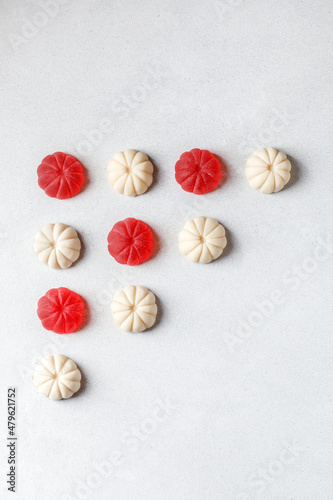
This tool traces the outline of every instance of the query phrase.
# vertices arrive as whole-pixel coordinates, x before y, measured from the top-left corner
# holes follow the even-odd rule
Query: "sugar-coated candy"
[[[84,176],[82,164],[73,156],[62,152],[57,152],[53,154],[46,156],[42,161],[37,170],[38,179],[38,183],[48,196],[60,199],[66,199],[77,195],[81,189],[84,183]]]
[[[127,332],[141,332],[153,326],[156,320],[157,310],[155,295],[144,286],[128,286],[117,292],[111,305],[111,310],[115,323],[121,327],[121,329]]]
[[[153,249],[153,238],[151,230],[145,222],[132,218],[128,218],[124,220],[117,222],[113,227],[108,236],[108,248],[109,252],[115,259],[118,263],[125,264],[132,266],[140,264],[148,259]]]
[[[66,288],[63,287],[55,289],[50,289],[38,302],[38,307],[37,312],[38,316],[41,321],[44,328],[59,334],[68,334],[77,330],[82,323],[84,310],[84,302],[80,295]]]
[[[34,248],[35,252],[43,263],[54,269],[64,269],[68,268],[79,258],[81,247],[81,243],[75,229],[62,223],[57,223],[55,224],[48,224],[45,226],[36,234]]]
[[[219,161],[209,150],[201,150],[196,148],[188,152],[184,152],[180,157],[175,166],[175,177],[177,181],[185,191],[200,195],[207,193],[215,189],[221,178],[221,170]]]
[[[179,234],[178,241],[180,250],[187,258],[193,262],[206,264],[218,258],[222,253],[227,243],[224,227],[216,220],[212,218],[200,216],[186,223],[183,230]]]
[[[146,154],[132,149],[128,149],[115,155],[108,165],[108,181],[114,188],[116,192],[130,196],[142,195],[148,188],[152,184],[154,167]]]
[[[34,373],[34,383],[37,388],[39,393],[55,401],[69,398],[80,389],[81,383],[81,373],[74,361],[61,354],[46,355],[36,367]]]
[[[283,189],[290,179],[291,164],[284,152],[278,151],[272,147],[257,149],[247,161],[245,173],[251,187],[263,193],[268,194],[275,193]]]

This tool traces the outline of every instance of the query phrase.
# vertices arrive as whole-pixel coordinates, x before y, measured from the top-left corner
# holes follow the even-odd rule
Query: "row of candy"
[[[79,294],[63,287],[51,289],[42,297],[38,300],[37,314],[44,328],[49,331],[59,334],[69,334],[75,332],[82,326],[85,312],[85,301]],[[153,326],[156,320],[157,310],[155,295],[144,286],[135,286],[131,285],[117,292],[111,304],[112,315],[115,322],[123,331],[136,333],[141,332]]]
[[[37,170],[39,186],[43,189],[48,196],[60,199],[66,199],[77,195],[84,184],[84,170],[81,164],[76,158],[69,154],[58,152],[44,158]],[[183,153],[175,165],[175,179],[185,191],[200,195],[213,191],[219,184],[222,178],[222,171],[226,167],[209,151],[196,148]],[[130,149],[116,154],[108,165],[108,180],[116,192],[129,196],[135,196],[145,193],[153,181],[154,166],[145,153]],[[291,165],[285,154],[271,147],[256,150],[246,163],[246,177],[253,188],[265,193],[279,192],[289,180]]]
[[[224,227],[216,219],[200,216],[187,222],[178,236],[178,243],[179,249],[190,261],[207,264],[221,255],[227,243]],[[107,237],[109,252],[119,264],[134,266],[140,264],[148,260],[153,250],[153,235],[151,229],[145,222],[132,218],[128,218],[115,224]],[[54,269],[67,269],[80,257],[81,242],[75,229],[62,223],[46,224],[35,236],[34,250],[41,262]]]

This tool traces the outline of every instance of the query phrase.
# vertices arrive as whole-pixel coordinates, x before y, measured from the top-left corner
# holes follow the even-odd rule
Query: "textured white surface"
[[[1,220],[0,224],[1,280],[1,383],[0,412],[5,415],[7,385],[18,385],[19,470],[17,495],[5,492],[5,442],[0,446],[1,500],[65,500],[83,498],[86,484],[88,500],[238,500],[262,498],[266,500],[331,500],[332,496],[332,282],[333,263],[332,94],[332,13],[330,0],[229,1],[66,1],[60,5],[57,13],[13,51],[8,35],[17,34],[42,10],[38,1],[1,1]],[[63,286],[73,289],[88,301],[91,316],[87,326],[74,335],[57,335],[44,330],[36,314],[37,301],[48,289]],[[228,176],[223,186],[205,196],[195,196],[181,190],[174,179],[174,166],[181,153],[195,147],[206,148],[226,160]],[[108,254],[106,236],[116,221],[133,216],[150,224],[160,244],[153,258],[134,269],[119,265]],[[32,380],[32,366],[41,355],[59,352],[75,360],[82,374],[82,390],[76,397],[54,404],[38,394]],[[63,150],[78,157],[89,173],[89,181],[80,195],[66,201],[51,199],[38,187],[36,169],[47,154]],[[110,305],[116,291],[132,283],[143,283],[159,298],[159,318],[153,329],[137,335],[126,334],[113,322]],[[223,222],[229,242],[222,257],[207,266],[191,265],[179,252],[177,238],[186,221],[202,214]],[[36,232],[49,221],[61,221],[77,229],[83,244],[81,258],[68,270],[54,272],[39,262],[32,248]],[[144,151],[155,165],[154,182],[145,195],[133,198],[116,194],[106,180],[106,167],[115,152],[129,148]],[[246,161],[255,149],[269,144],[287,154],[293,164],[291,181],[279,194],[266,196],[250,188],[244,172]],[[283,453],[285,444],[298,443],[293,455]],[[2,417],[0,433],[5,436],[5,421]],[[104,462],[113,463],[111,473]],[[288,462],[279,466],[280,456]]]
[[[179,233],[178,240],[178,245],[181,252],[192,262],[206,264],[218,258],[222,253],[227,243],[224,227],[215,219],[207,217],[200,216],[188,221],[185,225],[183,230]]]

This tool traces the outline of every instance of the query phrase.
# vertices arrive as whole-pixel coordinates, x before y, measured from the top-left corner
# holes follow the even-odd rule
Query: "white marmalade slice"
[[[153,179],[153,165],[145,154],[132,149],[121,152],[117,153],[109,163],[108,166],[108,181],[114,188],[116,192],[130,196],[142,195],[152,183]]]
[[[117,292],[111,305],[111,310],[115,323],[121,327],[121,329],[127,332],[141,332],[153,326],[156,320],[157,311],[157,307],[154,294],[145,287],[143,286],[128,286]]]
[[[34,376],[34,385],[38,388],[38,392],[52,400],[68,399],[81,388],[81,373],[74,361],[61,354],[56,354],[54,355],[49,355],[44,357],[35,369]]]
[[[216,220],[212,218],[201,216],[187,222],[178,237],[179,249],[187,258],[193,262],[206,264],[218,258],[222,253],[227,243],[224,227]]]
[[[256,150],[251,157],[247,160],[245,173],[251,187],[263,193],[268,194],[274,193],[280,191],[290,181],[290,175],[291,165],[285,153],[277,150],[271,147]]]
[[[34,248],[35,252],[43,263],[54,269],[64,269],[68,268],[79,258],[81,247],[81,243],[78,237],[76,230],[73,228],[61,223],[57,223],[55,224],[48,224],[42,228],[43,229],[36,234]]]

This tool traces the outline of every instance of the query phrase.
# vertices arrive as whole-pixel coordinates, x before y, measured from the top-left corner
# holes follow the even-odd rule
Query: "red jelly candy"
[[[220,164],[217,158],[210,152],[208,150],[192,149],[191,151],[183,153],[175,166],[175,176],[176,180],[181,186],[183,190],[197,194],[205,194],[215,189],[221,177],[221,173]]]
[[[37,314],[41,321],[44,328],[59,334],[70,333],[74,332],[81,324],[83,320],[84,303],[80,295],[66,288],[50,289],[38,302]]]
[[[151,230],[145,222],[132,218],[128,218],[124,220],[117,222],[113,227],[108,236],[108,248],[109,252],[115,259],[118,263],[125,264],[132,266],[137,265],[147,260],[152,252],[153,244],[153,239]]]
[[[60,152],[57,152],[52,155],[47,155],[37,169],[39,187],[40,186],[48,196],[60,199],[66,199],[74,196],[78,194],[84,182],[83,168],[79,161],[74,156]]]

